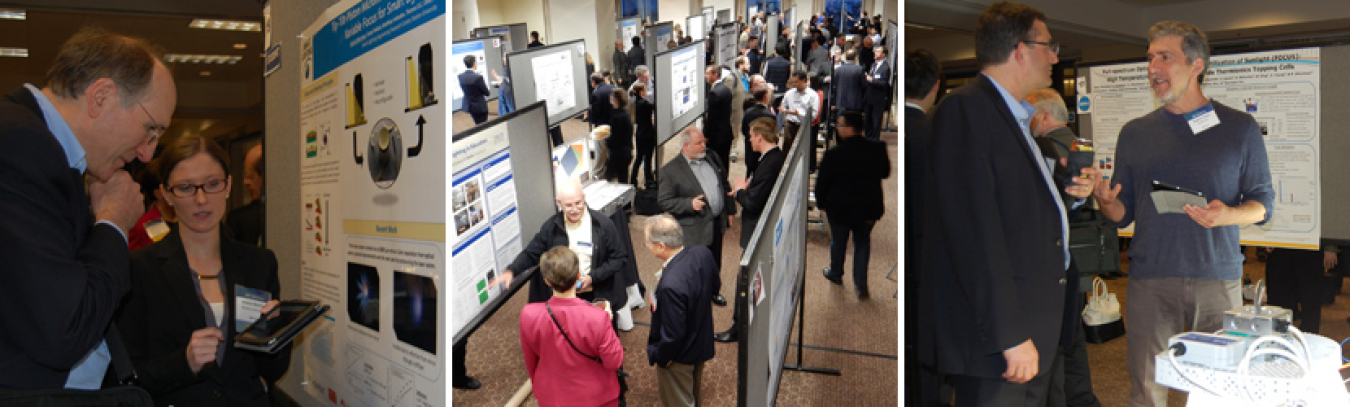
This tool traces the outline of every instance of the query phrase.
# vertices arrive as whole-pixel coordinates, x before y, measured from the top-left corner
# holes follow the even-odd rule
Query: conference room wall
[[[686,24],[686,18],[694,14],[690,11],[693,6],[690,0],[659,0],[659,21],[670,21],[680,26],[682,30]]]

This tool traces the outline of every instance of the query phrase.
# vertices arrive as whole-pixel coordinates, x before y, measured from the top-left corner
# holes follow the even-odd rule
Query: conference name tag
[[[236,332],[241,331],[254,322],[260,317],[262,308],[267,302],[271,300],[271,293],[263,290],[255,289],[239,285],[235,285],[235,292],[236,298],[235,302],[236,308],[235,312],[236,320]]]
[[[1205,106],[1184,115],[1193,133],[1198,134],[1220,124],[1220,122],[1213,108],[1212,104],[1206,104]]]

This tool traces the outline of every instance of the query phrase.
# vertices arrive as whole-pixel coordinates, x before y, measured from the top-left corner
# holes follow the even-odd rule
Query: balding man
[[[263,151],[262,144],[260,143],[250,149],[246,154],[244,161],[244,173],[243,182],[251,200],[249,204],[235,209],[229,213],[226,222],[235,239],[241,242],[262,246],[262,240],[264,224],[262,191],[263,193]]]
[[[511,283],[515,272],[536,266],[542,253],[553,247],[562,246],[572,249],[579,256],[581,275],[578,296],[589,301],[598,298],[606,298],[613,304],[627,304],[626,284],[622,271],[631,259],[627,243],[622,241],[617,229],[609,218],[587,207],[583,190],[576,180],[561,181],[556,187],[555,201],[561,210],[545,222],[529,243],[494,283]],[[529,302],[545,301],[552,295],[552,291],[536,273],[530,282]]]
[[[721,271],[723,236],[727,227],[728,215],[735,214],[735,205],[726,195],[730,190],[725,161],[715,152],[709,152],[706,147],[707,140],[698,129],[691,127],[681,133],[681,153],[662,166],[659,173],[659,189],[657,201],[663,211],[678,219],[685,235],[685,243],[690,246],[706,246],[711,250],[717,269]],[[721,285],[720,271],[713,281],[712,300],[716,305],[725,306],[727,302],[720,292]]]
[[[62,45],[41,89],[27,83],[0,99],[0,138],[12,148],[0,149],[0,232],[0,258],[6,259],[0,280],[0,389],[100,389],[112,354],[103,339],[117,337],[110,324],[124,294],[130,289],[130,263],[126,233],[145,210],[136,182],[121,168],[132,160],[149,161],[175,110],[177,92],[172,75],[161,60],[159,49],[142,40],[84,28]]]
[[[669,215],[663,214],[648,218],[643,228],[645,245],[657,259],[664,262],[653,294],[652,309],[652,324],[646,349],[649,363],[656,366],[660,399],[665,406],[699,406],[700,380],[705,362],[715,356],[715,348],[711,335],[713,323],[711,308],[708,304],[710,294],[707,290],[713,276],[717,272],[706,247],[685,245],[681,225]]]

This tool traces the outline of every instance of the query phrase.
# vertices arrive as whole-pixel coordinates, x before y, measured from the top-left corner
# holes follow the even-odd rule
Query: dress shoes
[[[461,378],[454,378],[452,381],[452,388],[474,390],[481,388],[481,382],[470,376],[465,376]]]
[[[859,300],[866,300],[870,298],[870,294],[868,289],[864,287],[855,287],[855,293]]]
[[[825,267],[822,272],[825,278],[835,285],[842,285],[842,273],[838,274],[832,274],[830,267]]]
[[[736,328],[735,326],[723,332],[718,333],[714,334],[714,340],[718,342],[736,342],[738,339],[736,333]]]
[[[714,296],[712,300],[713,304],[720,306],[726,306],[728,303],[724,296],[719,293]]]

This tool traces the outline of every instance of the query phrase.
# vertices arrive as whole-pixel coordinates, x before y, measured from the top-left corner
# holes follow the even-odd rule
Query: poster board
[[[485,37],[455,41],[451,45],[451,57],[448,63],[454,68],[452,74],[455,79],[452,91],[453,97],[452,111],[460,111],[462,102],[462,91],[459,87],[458,76],[467,69],[462,61],[466,55],[474,55],[478,62],[475,71],[483,77],[484,81],[488,84],[489,92],[488,100],[495,100],[499,95],[499,88],[493,85],[492,71],[503,76],[505,72],[503,62],[504,47],[508,47],[501,36],[489,36]]]
[[[655,94],[656,108],[654,125],[657,137],[657,145],[661,145],[691,123],[698,117],[704,114],[706,102],[704,71],[706,67],[705,53],[706,41],[696,41],[656,55],[654,83],[658,90]]]
[[[333,309],[307,332],[294,349],[304,366],[291,372],[303,376],[305,392],[317,399],[352,405],[438,406],[447,404],[444,382],[448,361],[445,330],[446,211],[424,209],[446,205],[446,151],[443,134],[448,131],[446,106],[435,97],[444,94],[447,81],[446,2],[431,0],[347,0],[330,7],[301,33],[299,100],[299,154],[291,158],[299,163],[299,205],[288,209],[302,220],[294,235],[300,239],[300,298],[320,301]]]
[[[718,65],[734,68],[734,60],[739,54],[739,48],[738,44],[739,34],[739,25],[733,22],[718,25],[714,30],[716,51],[715,54],[715,60]]]
[[[543,101],[528,106],[455,135],[452,140],[451,194],[454,229],[450,232],[452,266],[448,281],[453,290],[450,324],[454,344],[466,338],[530,279],[522,274],[513,279],[513,287],[489,286],[489,282],[505,269],[544,222],[556,212],[552,199],[538,199],[553,196],[553,183],[547,120]],[[475,208],[485,216],[473,218]],[[518,275],[526,270],[514,270]]]
[[[631,18],[626,18],[617,21],[617,38],[623,42],[623,49],[626,54],[632,47],[632,38],[640,35],[641,29],[640,19],[636,17]]]
[[[716,23],[719,24],[730,23],[734,20],[731,14],[731,9],[723,9],[716,12]]]
[[[1212,56],[1202,90],[1207,97],[1229,107],[1248,112],[1262,128],[1274,188],[1277,196],[1271,221],[1264,225],[1250,225],[1240,228],[1242,244],[1316,250],[1324,234],[1324,216],[1339,216],[1322,212],[1323,193],[1338,188],[1323,189],[1321,153],[1325,144],[1341,144],[1321,137],[1326,99],[1321,74],[1324,57],[1322,48],[1299,48]],[[1079,67],[1078,110],[1082,137],[1094,140],[1097,167],[1109,178],[1115,172],[1115,153],[1121,128],[1129,121],[1154,111],[1162,105],[1153,97],[1148,80],[1146,61]],[[1336,233],[1326,237],[1344,239],[1350,236],[1350,230],[1334,229]],[[1120,230],[1122,236],[1133,236],[1133,227]]]
[[[765,61],[767,61],[776,51],[779,40],[779,33],[781,30],[779,27],[779,19],[775,14],[766,18],[765,30],[765,34],[761,36],[761,41],[765,46]],[[791,53],[789,50],[789,55],[781,55],[785,58],[791,59]]]
[[[529,31],[525,22],[509,24],[481,27],[475,28],[472,32],[475,37],[484,37],[494,35],[502,36],[507,43],[511,44],[509,50],[522,50],[527,48],[529,41]]]
[[[807,151],[809,146],[809,126],[803,126],[790,149],[763,213],[740,260],[735,299],[742,314],[737,315],[738,321],[745,321],[744,336],[738,343],[738,406],[775,406],[787,352],[804,283],[806,232],[806,204],[809,192]],[[809,112],[804,120],[811,121],[813,112]]]
[[[587,92],[584,55],[585,51],[584,39],[573,40],[510,53],[507,57],[508,63],[512,68],[510,74],[516,103],[526,104],[545,100],[549,126],[554,126],[565,120],[580,114],[589,107],[589,96]]]
[[[707,32],[705,25],[705,21],[711,21],[704,15],[693,15],[686,18],[685,31],[686,35],[690,36],[693,41],[701,40],[705,39]]]

